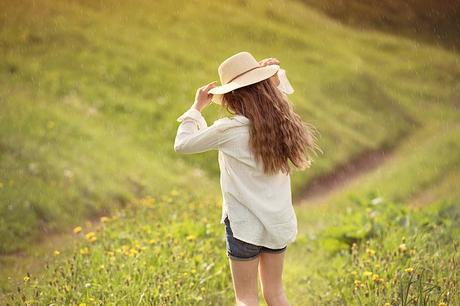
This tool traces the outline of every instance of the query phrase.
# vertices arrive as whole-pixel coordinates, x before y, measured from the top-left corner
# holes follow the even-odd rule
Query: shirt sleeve
[[[174,151],[180,153],[188,154],[199,153],[211,150],[218,150],[223,141],[222,134],[224,127],[221,119],[216,120],[211,126],[207,126],[206,119],[202,116],[201,112],[194,108],[191,108],[175,120],[181,123],[178,128],[174,144]]]

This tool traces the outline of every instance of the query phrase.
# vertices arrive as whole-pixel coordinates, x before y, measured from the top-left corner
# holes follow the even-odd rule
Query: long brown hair
[[[286,95],[276,88],[271,79],[266,79],[257,83],[236,89],[223,95],[222,106],[230,113],[236,115],[242,115],[250,119],[250,143],[251,149],[257,161],[262,159],[264,167],[264,174],[275,174],[280,171],[287,174],[291,172],[289,161],[297,168],[303,170],[310,167],[312,160],[310,153],[316,154],[315,150],[322,152],[317,143],[319,133],[313,125],[303,122],[298,114],[294,112],[293,107]]]

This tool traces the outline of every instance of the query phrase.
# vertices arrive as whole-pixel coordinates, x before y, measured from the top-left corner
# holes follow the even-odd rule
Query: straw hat
[[[213,87],[208,93],[213,94],[212,103],[221,104],[223,95],[235,89],[250,85],[269,78],[276,74],[281,67],[278,65],[273,65],[261,66],[258,62],[249,52],[244,51],[236,54],[228,58],[219,65],[218,72],[222,86]]]

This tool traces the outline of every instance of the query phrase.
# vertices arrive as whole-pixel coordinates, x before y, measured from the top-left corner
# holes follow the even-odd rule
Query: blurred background
[[[364,284],[365,279],[350,279],[352,245],[363,245],[362,256],[367,256],[366,243],[375,243],[375,249],[388,251],[388,255],[413,233],[427,231],[427,236],[416,243],[445,251],[438,263],[429,251],[420,252],[426,256],[413,261],[415,266],[431,264],[441,267],[455,253],[460,190],[460,0],[354,1],[329,0],[253,1],[117,1],[113,0],[23,1],[2,0],[0,6],[0,283],[5,301],[49,302],[98,304],[139,301],[145,303],[231,305],[233,298],[222,227],[219,223],[221,205],[217,151],[185,156],[174,152],[173,144],[178,124],[175,119],[191,106],[197,88],[218,78],[217,67],[226,58],[240,51],[249,51],[259,60],[270,56],[279,59],[296,92],[289,97],[299,115],[321,132],[319,143],[325,153],[316,157],[310,169],[291,173],[293,197],[300,233],[286,260],[286,288],[293,305],[357,303],[356,280]],[[458,272],[447,276],[437,272],[431,276],[439,287],[451,292],[450,298],[443,289],[432,293],[437,302],[454,303],[452,293],[458,293]],[[406,256],[377,264],[387,266],[388,275],[372,272],[391,283],[393,272],[410,268]],[[395,293],[385,294],[370,290],[366,300],[371,304],[398,303],[404,298]],[[229,115],[213,103],[203,113],[209,125],[218,118]],[[446,225],[440,239],[427,224]],[[360,275],[371,268],[356,265],[351,269]],[[397,276],[394,284],[408,284],[403,276]],[[444,271],[458,268],[446,265]]]

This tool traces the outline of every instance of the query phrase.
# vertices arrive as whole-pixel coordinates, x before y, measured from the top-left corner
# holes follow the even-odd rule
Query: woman
[[[282,277],[284,257],[287,245],[295,240],[297,233],[297,221],[291,198],[289,160],[296,168],[304,169],[312,164],[309,154],[319,148],[316,143],[318,133],[314,127],[301,121],[300,117],[295,113],[285,94],[293,91],[276,58],[265,59],[259,62],[248,52],[240,52],[227,59],[219,66],[218,71],[222,86],[218,86],[212,82],[198,89],[193,106],[177,119],[181,123],[178,129],[174,146],[175,151],[187,154],[204,152],[210,150],[218,150],[218,159],[221,174],[220,178],[223,200],[221,224],[225,224],[227,253],[229,260],[237,305],[258,305],[258,295],[257,278],[259,273],[264,296],[268,305],[289,305],[282,284]],[[219,104],[235,116],[220,118],[209,127],[200,112],[212,102]]]

